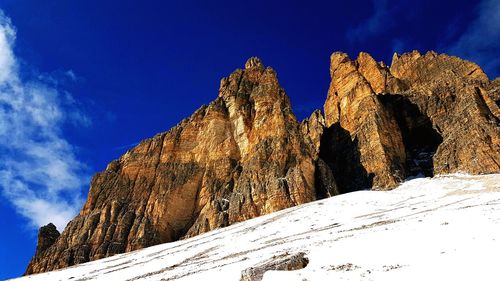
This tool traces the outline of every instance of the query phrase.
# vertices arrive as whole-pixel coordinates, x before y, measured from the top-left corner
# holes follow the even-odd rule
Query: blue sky
[[[167,130],[203,104],[216,98],[220,79],[241,66],[249,56],[259,56],[266,64],[276,69],[281,83],[291,98],[295,113],[301,120],[324,103],[329,82],[329,54],[340,49],[354,57],[360,51],[370,52],[376,59],[390,63],[393,52],[434,50],[460,56],[479,63],[492,79],[500,74],[500,0],[466,1],[286,1],[253,1],[243,4],[238,1],[139,1],[49,0],[45,1],[1,0],[0,5],[0,223],[0,279],[21,275],[34,252],[38,227],[52,221],[61,229],[79,210],[86,197],[91,176],[136,143],[159,132]]]

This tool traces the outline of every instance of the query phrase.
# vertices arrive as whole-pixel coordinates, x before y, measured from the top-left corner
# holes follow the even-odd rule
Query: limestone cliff
[[[351,60],[345,53],[334,53],[331,57],[331,82],[325,106],[325,132],[340,136],[321,148],[328,154],[329,164],[332,169],[341,189],[350,190],[371,187],[377,189],[391,188],[409,176],[441,174],[456,172],[479,173],[500,173],[500,141],[498,89],[498,79],[491,82],[478,65],[459,58],[433,52],[423,55],[415,51],[400,56],[395,53],[391,67],[376,62],[369,54],[361,53],[356,60]],[[342,167],[349,160],[351,168]],[[343,156],[340,151],[350,151]],[[339,180],[347,176],[347,181]],[[346,147],[339,150],[338,145]],[[359,179],[352,183],[352,178]]]
[[[60,235],[52,224],[41,228],[36,253],[29,265],[26,274],[52,270],[195,235],[251,218],[314,200],[360,189],[390,189],[410,176],[464,172],[476,174],[487,173],[500,173],[500,79],[490,81],[477,64],[458,58],[432,52],[423,55],[415,51],[400,56],[395,53],[391,67],[376,61],[368,54],[362,52],[354,61],[345,53],[332,53],[330,71],[331,81],[323,112],[318,110],[299,124],[291,108],[289,99],[278,82],[276,73],[256,58],[250,58],[243,69],[239,69],[221,81],[218,97],[210,104],[202,107],[169,131],[145,140],[109,165],[106,170],[93,176],[86,204]]]
[[[179,239],[196,235],[210,230],[293,206],[315,200],[314,179],[315,164],[313,154],[300,135],[298,123],[291,109],[289,99],[278,83],[277,76],[273,69],[264,67],[258,58],[250,58],[242,70],[237,70],[227,78],[222,79],[218,98],[207,106],[202,107],[171,130],[144,141],[117,160],[110,163],[106,170],[94,176],[86,202],[78,216],[70,222],[57,241],[48,249],[38,252],[28,267],[27,274],[51,270]]]

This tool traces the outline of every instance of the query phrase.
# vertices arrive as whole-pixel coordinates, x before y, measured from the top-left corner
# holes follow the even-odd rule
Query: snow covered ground
[[[359,191],[291,208],[214,231],[186,240],[164,244],[52,272],[25,277],[16,280],[178,280],[240,280],[242,271],[284,253],[294,254],[304,252],[309,261],[305,268],[291,271],[266,271],[263,280],[474,280],[500,280],[500,174],[477,176],[457,174],[411,180],[392,191]]]

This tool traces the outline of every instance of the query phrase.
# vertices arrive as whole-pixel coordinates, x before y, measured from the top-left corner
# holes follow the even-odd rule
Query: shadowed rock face
[[[369,188],[372,184],[376,187],[393,187],[405,177],[404,164],[406,160],[405,150],[402,137],[396,121],[384,108],[376,94],[391,91],[399,92],[405,90],[405,85],[391,75],[386,67],[381,66],[367,54],[361,53],[356,61],[351,60],[345,53],[334,53],[331,57],[330,75],[332,79],[324,107],[325,113],[325,125],[348,151],[341,151],[347,155],[337,156],[333,155],[336,164],[331,168],[341,166],[348,174],[341,173],[343,177],[347,175],[343,189],[347,191],[358,190],[362,188]],[[336,153],[340,152],[333,143],[329,144],[334,148],[322,147],[324,151],[332,150]],[[353,176],[361,176],[362,179],[355,178],[356,182],[349,183]],[[341,158],[353,160],[355,162],[344,163]]]
[[[319,156],[328,166],[331,170],[336,183],[338,193],[345,193],[365,189],[370,189],[372,185],[373,175],[368,173],[361,163],[359,149],[359,142],[357,138],[352,139],[349,131],[343,129],[339,123],[335,123],[324,130],[321,141]]]
[[[30,264],[26,274],[51,270],[179,239],[196,235],[213,229],[314,200],[315,163],[314,154],[299,132],[299,125],[291,109],[289,99],[278,83],[276,73],[270,68],[265,68],[260,60],[252,58],[245,64],[246,68],[237,70],[228,77],[222,79],[218,98],[207,106],[202,107],[171,130],[144,141],[117,160],[110,163],[105,171],[94,176],[87,200],[79,215],[69,223],[59,239],[48,249],[38,252]]]
[[[36,253],[29,265],[26,274],[48,271],[158,244],[173,241],[317,199],[362,189],[391,189],[407,177],[422,174],[427,176],[461,171],[474,174],[487,173],[500,173],[500,79],[490,81],[477,65],[457,58],[430,52],[424,55],[413,51],[401,56],[395,55],[391,66],[376,62],[369,54],[361,53],[355,61],[343,53],[331,54],[331,82],[324,107],[324,115],[318,110],[299,124],[291,110],[290,102],[271,68],[266,68],[258,58],[250,58],[243,69],[239,69],[221,81],[218,97],[210,104],[202,107],[169,131],[145,140],[109,165],[104,172],[96,174],[92,180],[87,200],[80,212],[60,235],[52,224],[41,229]]]
[[[331,162],[329,158],[324,155],[321,151],[325,137],[325,121],[322,113],[318,110],[315,110],[310,117],[302,121],[300,126],[300,130],[306,143],[312,151],[313,159],[316,159],[315,172],[315,183],[316,197],[319,199],[337,195],[340,193],[335,177],[334,177],[332,169],[334,169],[331,164],[326,162],[327,161]]]
[[[39,229],[39,230],[37,242],[37,246],[35,254],[35,256],[39,256],[55,243],[60,234],[57,230],[55,225],[51,223],[47,224],[49,225],[43,226]],[[33,271],[32,270],[32,266],[31,262],[26,271],[27,272]]]
[[[51,223],[49,223],[49,224],[40,228],[38,235],[38,237],[36,253],[40,253],[44,251],[52,245],[54,244],[54,243],[60,235],[59,231],[57,231],[56,226]]]
[[[431,178],[434,174],[433,156],[443,140],[441,136],[437,131],[433,129],[432,123],[428,117],[422,113],[416,105],[412,103],[404,96],[396,94],[387,94],[377,96],[384,106],[384,108],[389,114],[395,118],[401,132],[406,153],[406,162],[405,168],[406,176],[417,176],[420,174]]]
[[[432,52],[422,55],[416,52],[399,56],[395,56],[390,70],[393,75],[408,85],[410,90],[404,94],[408,100],[418,106],[419,110],[431,120],[434,129],[441,135],[443,139],[434,156],[434,173],[439,174],[458,172],[466,172],[475,174],[500,172],[500,131],[498,115],[498,107],[490,96],[491,83],[480,67],[473,63],[458,58]]]

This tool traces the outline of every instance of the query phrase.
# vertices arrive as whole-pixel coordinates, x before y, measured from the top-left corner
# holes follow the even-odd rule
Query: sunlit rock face
[[[474,174],[487,173],[498,173],[500,169],[500,127],[498,102],[496,103],[492,100],[493,92],[499,93],[498,88],[494,89],[492,83],[478,65],[458,58],[432,52],[422,55],[414,52],[395,57],[391,67],[391,73],[406,84],[410,90],[403,95],[412,103],[418,106],[421,113],[429,118],[434,128],[442,137],[443,141],[439,145],[433,158],[434,162],[434,173],[439,174],[458,172],[465,172]]]
[[[405,151],[400,130],[395,119],[385,110],[383,105],[377,97],[376,93],[388,90],[402,91],[402,86],[398,80],[391,77],[387,69],[376,62],[368,54],[360,53],[358,60],[351,60],[345,53],[334,53],[331,57],[331,64],[330,68],[331,82],[324,108],[326,129],[324,137],[329,138],[321,148],[320,153],[332,168],[341,192],[345,192],[377,186],[389,187],[394,186],[404,178],[404,163],[406,159]]]
[[[211,230],[318,199],[362,189],[391,189],[409,177],[461,172],[475,174],[500,172],[500,79],[491,81],[476,64],[443,54],[413,52],[394,56],[391,67],[376,61],[368,54],[362,53],[354,60],[344,53],[332,53],[330,71],[331,81],[324,107],[324,114],[318,110],[299,124],[292,111],[289,99],[279,84],[276,73],[255,57],[250,58],[243,69],[239,69],[221,80],[218,97],[208,105],[202,107],[169,131],[145,140],[94,176],[87,199],[78,216],[73,219],[61,234],[50,225],[42,229],[36,253],[25,274],[48,271],[158,244],[194,236]]]
[[[27,270],[27,274],[51,270],[153,245],[192,236],[237,222],[315,200],[314,179],[315,167],[314,154],[299,132],[299,125],[291,109],[289,99],[279,84],[274,69],[264,67],[259,58],[251,58],[245,65],[245,69],[239,69],[226,78],[222,79],[218,98],[207,106],[202,107],[169,131],[144,141],[117,160],[110,163],[106,170],[94,176],[88,198],[79,215],[71,221],[59,239],[50,248],[37,254]]]
[[[465,172],[475,174],[500,172],[500,139],[498,98],[499,94],[498,79],[491,82],[478,65],[456,57],[430,52],[423,55],[416,51],[401,56],[394,54],[392,65],[388,67],[383,63],[378,63],[368,54],[360,53],[357,59],[353,60],[343,53],[334,53],[331,57],[331,82],[325,106],[325,132],[329,132],[333,139],[321,147],[337,181],[340,190],[350,191],[365,188],[384,189],[391,188],[409,176],[442,174],[456,172]],[[345,162],[350,162],[351,167],[345,167]],[[345,154],[339,153],[339,144]]]

